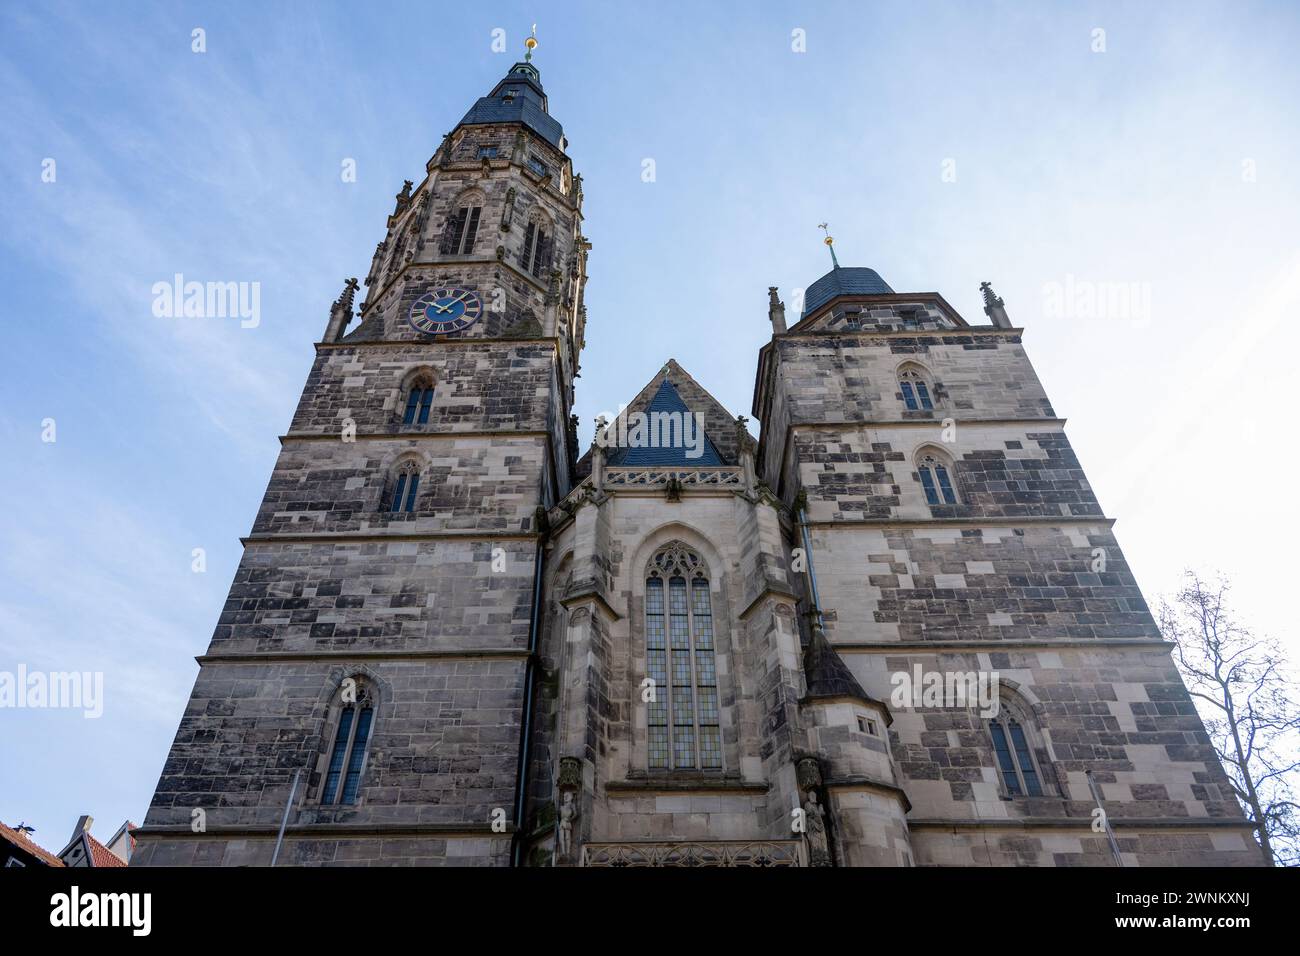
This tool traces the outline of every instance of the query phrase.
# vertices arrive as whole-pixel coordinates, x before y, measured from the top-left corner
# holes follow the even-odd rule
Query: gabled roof
[[[25,832],[0,824],[0,839],[37,858],[48,865],[60,867],[66,866],[59,857],[41,847],[29,838]]]
[[[82,855],[86,866],[98,868],[126,867],[127,863],[115,854],[106,846],[91,835],[88,830],[83,830],[73,836],[69,843],[58,856],[66,862],[73,849],[79,846],[83,849]]]
[[[611,448],[607,458],[608,464],[633,467],[638,466],[684,467],[695,466],[715,466],[723,464],[715,445],[708,439],[707,429],[702,442],[695,442],[699,447],[689,448],[682,444],[673,444],[666,446],[644,445]],[[692,414],[670,379],[664,379],[645,410],[651,416],[658,414],[688,416]],[[693,450],[696,454],[690,457]]]
[[[672,358],[656,374],[627,405],[627,412],[649,412],[656,399],[666,403],[677,401],[689,412],[701,414],[704,420],[706,456],[711,452],[716,458],[682,459],[683,466],[735,465],[738,461],[736,418]],[[590,447],[578,464],[576,476],[581,477],[590,473]],[[606,462],[627,465],[635,464],[624,459],[614,462],[612,453]],[[671,385],[670,392],[661,396],[662,386],[667,382]],[[657,451],[660,449],[635,449],[641,451]],[[662,462],[646,462],[651,465]]]
[[[126,867],[127,863],[88,833],[85,835],[90,847],[92,864],[96,868]]]

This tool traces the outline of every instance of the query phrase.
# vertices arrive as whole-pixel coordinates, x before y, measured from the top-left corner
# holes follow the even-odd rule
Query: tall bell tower
[[[521,779],[529,720],[541,537],[538,517],[570,489],[576,456],[572,385],[583,341],[587,243],[582,234],[582,182],[572,169],[561,124],[551,116],[530,40],[528,53],[443,137],[420,180],[402,184],[364,280],[364,301],[354,307],[361,283],[350,279],[332,306],[316,358],[280,454],[142,829],[132,865],[291,865],[388,863],[502,865],[509,862],[524,803]]]

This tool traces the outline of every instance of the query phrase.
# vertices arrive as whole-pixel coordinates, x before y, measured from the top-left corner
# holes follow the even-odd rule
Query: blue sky
[[[364,276],[402,179],[418,180],[441,137],[516,59],[529,24],[538,22],[537,64],[585,185],[590,261],[588,343],[577,397],[584,441],[598,412],[615,409],[673,356],[735,413],[748,414],[756,353],[768,335],[766,287],[803,288],[829,266],[816,223],[829,219],[843,265],[871,265],[898,291],[939,291],[972,322],[983,322],[977,284],[990,279],[1026,335],[1026,346],[1150,601],[1173,589],[1183,567],[1224,570],[1249,621],[1298,648],[1290,611],[1289,543],[1297,529],[1291,384],[1300,332],[1300,127],[1295,123],[1300,11],[1293,3],[1087,3],[383,4],[229,4],[7,4],[0,8],[0,282],[5,290],[6,374],[0,378],[0,492],[10,504],[0,522],[0,669],[103,671],[106,695],[101,719],[61,710],[0,710],[0,821],[33,823],[38,841],[59,851],[79,814],[91,812],[104,839],[127,817],[141,821],[227,589],[329,311],[347,276]],[[261,324],[153,317],[151,286],[180,272],[190,279],[261,283]],[[1109,316],[1051,306],[1052,285],[1137,290],[1151,306]],[[509,53],[490,51],[495,27],[507,30]],[[207,573],[191,572],[192,549],[206,549]],[[207,53],[191,52],[193,28],[206,30]],[[339,176],[346,158],[356,159],[357,182]],[[806,53],[791,50],[794,29],[806,31]],[[42,442],[42,421],[53,418],[57,441]],[[55,159],[56,181],[42,182],[44,159]],[[645,158],[655,160],[656,181],[642,182]]]

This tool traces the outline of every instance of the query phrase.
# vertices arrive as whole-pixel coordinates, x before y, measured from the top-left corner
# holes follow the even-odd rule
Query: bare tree
[[[1295,793],[1300,762],[1300,708],[1294,699],[1283,653],[1274,640],[1254,637],[1250,630],[1235,621],[1225,599],[1230,585],[1221,578],[1210,584],[1189,570],[1172,603],[1162,600],[1159,623],[1164,637],[1174,643],[1177,663],[1236,794],[1255,829],[1263,854],[1270,865],[1296,865],[1300,860],[1300,804]]]

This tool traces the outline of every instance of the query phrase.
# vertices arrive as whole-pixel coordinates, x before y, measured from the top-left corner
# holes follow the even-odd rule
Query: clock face
[[[482,304],[476,293],[458,288],[439,288],[424,293],[413,303],[408,319],[410,325],[418,331],[428,334],[442,334],[460,331],[472,325],[481,316]]]

